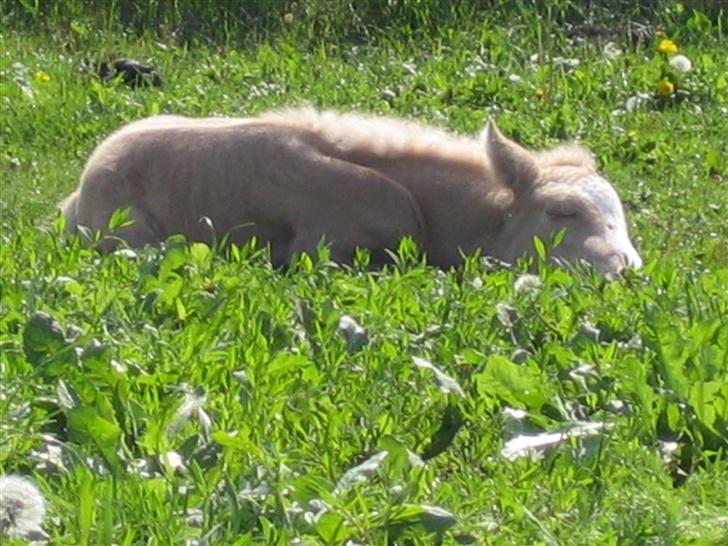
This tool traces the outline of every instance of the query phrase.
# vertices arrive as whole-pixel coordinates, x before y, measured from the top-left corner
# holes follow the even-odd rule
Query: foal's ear
[[[526,191],[534,185],[539,175],[539,166],[534,156],[529,151],[502,135],[492,118],[486,126],[483,137],[487,155],[491,164],[497,180],[507,186],[516,194]]]

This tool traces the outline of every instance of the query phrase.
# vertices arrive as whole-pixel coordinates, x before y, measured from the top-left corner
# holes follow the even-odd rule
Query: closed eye
[[[552,218],[574,218],[580,215],[578,211],[550,210],[546,210],[546,214]]]

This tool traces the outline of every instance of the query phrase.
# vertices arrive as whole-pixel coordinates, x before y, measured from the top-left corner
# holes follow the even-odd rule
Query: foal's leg
[[[309,154],[292,158],[291,167],[285,174],[285,178],[277,179],[279,188],[290,188],[285,202],[290,203],[282,212],[294,228],[294,236],[287,248],[286,256],[289,261],[293,254],[304,252],[314,255],[322,237],[328,243],[333,261],[351,263],[357,246],[383,255],[385,249],[395,250],[403,237],[409,236],[424,245],[424,223],[422,213],[417,202],[408,190],[390,178],[376,170],[335,158],[322,155],[315,150]],[[305,173],[305,187],[300,186],[301,173]]]

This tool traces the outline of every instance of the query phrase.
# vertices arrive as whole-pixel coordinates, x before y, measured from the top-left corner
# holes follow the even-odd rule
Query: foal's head
[[[484,136],[487,153],[495,176],[499,182],[511,190],[513,199],[505,218],[503,228],[493,253],[502,260],[513,261],[521,255],[532,252],[532,240],[535,235],[547,242],[557,232],[565,228],[566,234],[562,242],[552,253],[553,258],[573,261],[582,259],[591,263],[603,274],[616,274],[626,267],[641,268],[642,261],[630,240],[622,204],[612,185],[598,173],[591,155],[583,148],[572,145],[562,146],[540,154],[533,154],[502,135],[493,123],[489,123]]]

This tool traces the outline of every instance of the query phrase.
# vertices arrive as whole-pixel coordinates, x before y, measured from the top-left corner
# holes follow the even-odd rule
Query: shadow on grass
[[[490,21],[510,21],[514,24],[561,28],[569,36],[596,37],[603,36],[613,39],[625,33],[634,34],[634,26],[679,25],[693,16],[695,10],[701,12],[712,22],[725,21],[727,11],[715,0],[686,0],[679,4],[669,0],[590,0],[586,1],[564,0],[540,1],[536,0],[402,0],[389,2],[365,0],[257,0],[253,2],[230,0],[211,2],[192,0],[122,0],[110,3],[104,0],[71,0],[36,3],[19,0],[3,0],[0,4],[0,20],[5,28],[30,27],[83,33],[84,29],[93,28],[110,32],[124,31],[173,39],[185,45],[197,42],[221,45],[245,45],[281,34],[292,35],[301,42],[364,43],[394,34],[401,38],[438,35],[445,29],[461,29],[486,24]]]

